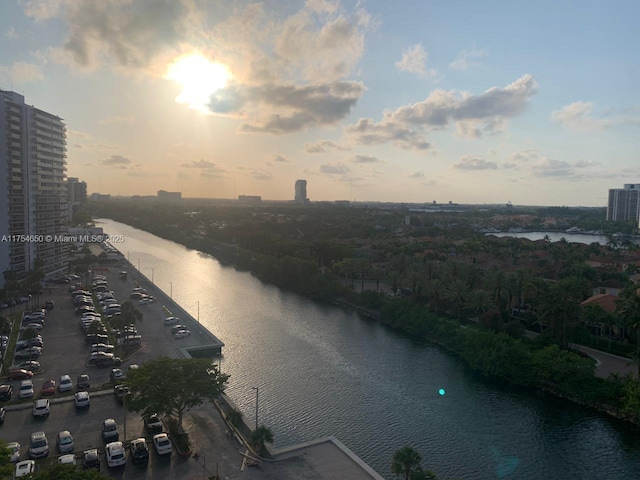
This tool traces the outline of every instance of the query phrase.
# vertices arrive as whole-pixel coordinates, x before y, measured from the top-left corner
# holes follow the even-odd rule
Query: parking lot
[[[175,452],[171,456],[158,457],[151,444],[149,465],[134,465],[129,459],[125,467],[108,469],[104,453],[105,444],[101,437],[101,423],[108,418],[116,419],[121,441],[146,436],[140,415],[126,411],[113,395],[113,385],[110,381],[110,368],[98,368],[88,363],[90,347],[81,328],[80,316],[75,314],[68,285],[53,285],[46,288],[41,298],[41,303],[51,299],[56,306],[47,312],[45,326],[39,333],[43,338],[42,355],[37,359],[43,368],[33,376],[34,397],[16,404],[20,381],[9,382],[5,376],[0,382],[13,384],[13,403],[6,406],[5,422],[0,428],[0,438],[6,442],[18,441],[21,445],[21,460],[28,458],[29,439],[32,432],[44,431],[49,441],[50,449],[49,458],[37,462],[53,462],[58,458],[55,442],[58,431],[67,430],[74,436],[75,456],[79,462],[83,449],[98,448],[101,452],[101,470],[116,478],[199,478],[216,473],[216,468],[228,472],[221,478],[235,478],[228,473],[238,470],[243,459],[238,453],[239,445],[225,437],[225,425],[216,410],[209,404],[194,409],[193,416],[185,418],[185,425],[198,452],[197,457],[182,457]],[[139,364],[159,356],[180,357],[182,348],[199,345],[197,334],[176,340],[163,320],[168,315],[160,303],[141,305],[134,302],[143,315],[143,321],[136,324],[143,344],[128,351],[116,351],[122,358],[121,369],[126,373],[129,364]],[[50,416],[35,419],[32,414],[33,401],[41,397],[40,389],[46,380],[52,379],[58,382],[61,375],[69,375],[74,383],[73,391],[51,395]],[[97,272],[108,276],[109,288],[120,303],[128,300],[132,289],[138,285],[136,278],[120,279],[117,270]],[[91,406],[87,409],[76,409],[73,400],[76,379],[79,374],[89,374],[91,383]],[[221,455],[218,461],[209,460],[205,465],[206,451],[215,442],[216,456]]]

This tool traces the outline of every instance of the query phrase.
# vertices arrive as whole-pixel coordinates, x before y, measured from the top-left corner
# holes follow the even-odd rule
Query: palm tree
[[[391,472],[397,475],[403,475],[405,480],[409,480],[413,474],[421,469],[420,463],[421,461],[421,456],[416,450],[409,446],[405,446],[394,453],[391,465]]]
[[[261,425],[252,432],[251,439],[259,455],[264,456],[267,452],[265,444],[268,443],[272,443],[274,438],[272,433],[270,429],[263,425]]]

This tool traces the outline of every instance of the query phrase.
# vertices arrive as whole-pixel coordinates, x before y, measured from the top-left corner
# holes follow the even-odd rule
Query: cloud
[[[510,163],[506,164],[510,166],[516,165],[519,168],[527,169],[534,176],[543,178],[556,177],[566,177],[569,179],[578,179],[586,177],[591,178],[596,176],[600,177],[603,175],[593,168],[599,166],[598,162],[580,159],[573,161],[567,161],[554,159],[542,154],[536,150],[523,150],[518,152],[514,152],[510,157]]]
[[[209,161],[202,159],[198,160],[194,160],[188,163],[184,163],[180,166],[186,168],[211,169],[218,168],[217,164],[215,162]]]
[[[11,39],[17,39],[21,37],[21,35],[17,33],[15,27],[11,26],[5,30],[5,37]]]
[[[271,161],[276,162],[290,163],[284,156],[280,155],[273,155]]]
[[[478,64],[480,63],[473,60],[479,59],[485,57],[486,51],[482,49],[477,49],[473,45],[470,50],[462,50],[458,55],[457,59],[448,65],[450,68],[456,70],[466,70],[472,67],[480,65]]]
[[[338,163],[339,164],[325,164],[320,166],[320,172],[326,174],[333,175],[350,173],[350,169],[346,166],[342,164]]]
[[[463,156],[458,162],[454,163],[452,167],[459,170],[494,170],[498,169],[498,165],[494,162],[492,162],[479,158],[472,156]]]
[[[593,118],[592,114],[593,110],[593,103],[584,101],[578,101],[565,106],[558,110],[553,112],[551,116],[552,120],[562,125],[571,130],[584,132],[601,131],[620,125],[640,125],[640,116],[627,114],[621,115],[611,114],[598,118]]]
[[[14,63],[10,66],[6,66],[0,65],[0,81],[4,81],[8,83],[13,83],[18,84],[36,81],[43,80],[44,76],[39,66],[34,64],[20,61]]]
[[[304,149],[306,153],[321,153],[325,152],[329,150],[334,150],[345,151],[350,149],[331,140],[323,140],[318,142],[312,143],[304,143]]]
[[[422,150],[429,148],[429,143],[426,139],[425,132],[445,129],[452,125],[456,126],[459,135],[477,139],[486,133],[494,134],[505,130],[508,120],[522,112],[527,105],[529,98],[537,92],[537,85],[532,75],[525,75],[503,88],[493,87],[477,96],[467,92],[436,90],[430,94],[426,100],[391,111],[385,111],[382,120],[377,123],[365,118],[359,119],[356,124],[345,127],[344,131],[347,139],[358,144],[369,145],[390,142],[401,148]]]
[[[382,163],[383,161],[374,156],[364,155],[355,155],[350,158],[350,162],[363,164],[368,163]]]
[[[409,178],[416,179],[418,179],[425,178],[426,174],[422,171],[417,171],[409,175]]]
[[[106,166],[113,166],[117,168],[127,168],[123,165],[127,165],[131,163],[131,159],[118,155],[113,155],[107,159],[99,160],[98,164]]]
[[[426,67],[428,55],[422,44],[417,44],[403,50],[401,60],[395,63],[396,68],[401,71],[415,74],[420,77],[425,78],[430,78],[436,76],[438,71],[429,69],[428,71]]]
[[[266,181],[271,180],[273,179],[273,175],[269,172],[263,169],[252,169],[250,175],[253,179],[257,180]]]
[[[106,117],[99,120],[96,122],[100,125],[110,125],[114,124],[133,125],[135,119],[133,115],[116,115],[114,116]]]
[[[256,132],[282,134],[299,131],[312,126],[335,124],[347,116],[364,91],[364,86],[361,82],[349,81],[338,81],[333,83],[300,86],[292,85],[264,85],[256,87],[246,87],[242,94],[244,102],[260,106],[265,106],[269,110],[277,109],[278,113],[271,113],[261,118],[257,118],[255,122],[246,122],[240,125],[239,132]],[[242,108],[242,103],[238,102],[235,108]],[[210,106],[215,109],[215,102]]]

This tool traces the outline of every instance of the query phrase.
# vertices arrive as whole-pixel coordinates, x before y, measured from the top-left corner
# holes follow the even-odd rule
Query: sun
[[[190,54],[176,59],[169,65],[165,78],[176,82],[183,88],[176,98],[176,102],[187,105],[188,107],[205,113],[209,112],[208,106],[212,93],[225,87],[231,77],[231,73],[225,65],[211,61],[202,55],[198,54]]]

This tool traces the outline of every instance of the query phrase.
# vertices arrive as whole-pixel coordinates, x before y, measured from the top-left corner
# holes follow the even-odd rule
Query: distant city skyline
[[[117,195],[155,195],[157,191],[181,192],[184,198],[235,198],[239,195],[259,196],[264,200],[291,200],[294,181],[305,177],[312,201],[337,200],[425,203],[546,205],[607,206],[609,189],[640,181],[637,140],[640,135],[640,107],[635,80],[640,76],[640,64],[634,61],[640,42],[635,21],[640,15],[640,5],[633,2],[537,2],[533,3],[420,1],[346,0],[205,2],[133,0],[126,2],[97,2],[89,0],[22,0],[3,3],[0,27],[0,89],[23,93],[28,103],[61,116],[67,125],[68,176],[87,181],[87,192]]]

